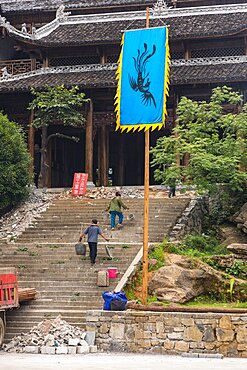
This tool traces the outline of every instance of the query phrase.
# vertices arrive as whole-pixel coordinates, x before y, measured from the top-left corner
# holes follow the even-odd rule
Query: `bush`
[[[162,244],[165,252],[184,255],[191,257],[201,257],[215,255],[223,255],[228,253],[226,246],[220,244],[218,240],[214,236],[203,234],[199,234],[195,235],[188,235],[182,242],[178,243],[173,243],[165,241]]]
[[[9,121],[6,115],[3,115],[0,111],[0,189],[0,214],[19,203],[27,194],[27,186],[30,182],[30,176],[29,172],[30,158],[24,139],[23,133],[20,127],[15,123]]]

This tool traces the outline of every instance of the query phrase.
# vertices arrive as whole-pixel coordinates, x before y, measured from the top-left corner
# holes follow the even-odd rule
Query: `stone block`
[[[59,346],[57,347],[56,348],[56,354],[67,354],[68,352],[68,347],[66,346]]]
[[[106,334],[109,330],[108,326],[106,322],[104,322],[100,325],[99,332],[99,333]]]
[[[137,342],[139,346],[143,349],[150,349],[151,347],[151,341],[149,340],[140,340]]]
[[[44,346],[42,346],[41,349],[41,354],[54,354],[55,356],[56,351],[56,347]]]
[[[163,345],[166,350],[172,350],[174,348],[175,342],[173,341],[165,340]]]
[[[203,335],[203,341],[207,342],[211,342],[215,341],[214,329],[213,331],[212,327],[209,326],[207,327],[206,328]]]
[[[68,354],[72,354],[73,355],[77,353],[77,347],[73,346],[69,347],[68,348]]]
[[[176,341],[174,348],[176,351],[183,352],[188,352],[189,348],[189,344],[188,342],[178,341],[177,343]]]
[[[85,340],[88,344],[89,345],[94,345],[95,341],[95,335],[96,337],[95,331],[87,331],[85,338]]]
[[[238,356],[237,343],[235,342],[229,343],[226,342],[219,346],[219,347],[217,351],[227,357],[227,356],[234,357]]]
[[[204,345],[205,345],[205,349],[207,350],[211,350],[215,349],[216,345],[216,343],[215,342],[211,342],[209,343],[205,342]]]
[[[85,347],[87,346],[77,346],[76,349],[76,353],[79,354],[85,354],[89,353],[89,346]]]
[[[181,356],[183,357],[198,358],[199,357],[199,353],[196,353],[189,352],[185,353],[182,353]]]
[[[97,353],[98,350],[96,345],[90,345],[89,348],[89,352],[92,353]]]
[[[219,327],[223,329],[228,329],[228,330],[232,329],[233,325],[232,326],[231,318],[228,316],[222,316],[224,317],[220,318],[219,323]]]
[[[234,332],[233,330],[217,328],[216,330],[216,334],[218,341],[224,341],[222,342],[228,341],[232,341],[234,338]]]
[[[84,340],[80,340],[79,345],[82,346],[88,346],[89,344]]]
[[[224,356],[222,354],[218,354],[214,353],[216,354],[210,353],[199,353],[199,358],[214,358],[223,359]]]
[[[167,336],[169,339],[175,339],[179,340],[183,339],[183,334],[180,332],[174,332],[172,333],[168,333]]]
[[[111,338],[116,339],[124,339],[125,325],[126,324],[120,323],[113,323],[111,326],[109,334]]]
[[[184,327],[180,327],[182,326],[178,327],[175,327],[173,328],[174,332],[183,332],[184,331]]]
[[[238,352],[239,351],[246,351],[247,349],[247,347],[245,343],[241,343],[237,345]]]
[[[156,331],[159,335],[159,333],[163,333],[164,331],[164,326],[163,322],[158,321],[157,323],[156,321]]]
[[[236,339],[238,343],[247,343],[247,328],[246,326],[242,326],[238,328],[237,331]],[[247,348],[247,345],[246,346]]]
[[[200,350],[198,349],[202,350],[206,347],[204,346],[203,342],[189,342],[189,348],[191,349]]]
[[[202,340],[203,335],[202,333],[197,326],[188,326],[190,327],[186,327],[184,333],[184,339],[187,341],[201,342]]]
[[[143,338],[146,339],[151,339],[152,337],[152,333],[148,331],[144,331],[143,334]]]
[[[71,346],[77,346],[80,342],[80,338],[69,338],[68,345]]]
[[[185,326],[193,326],[194,324],[194,320],[191,318],[183,318],[185,319],[181,319],[181,323]]]
[[[26,346],[25,348],[25,352],[27,353],[31,353],[36,354],[40,353],[40,347],[38,346]]]

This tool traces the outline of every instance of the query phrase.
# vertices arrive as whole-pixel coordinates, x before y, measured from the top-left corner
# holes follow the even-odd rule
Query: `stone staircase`
[[[134,213],[135,219],[129,222],[125,216],[123,229],[111,231],[109,225],[109,220],[104,212],[109,200],[105,199],[90,200],[66,198],[55,200],[48,210],[33,222],[19,237],[15,242],[5,243],[0,244],[0,267],[15,266],[19,272],[19,287],[33,287],[37,289],[38,295],[36,300],[21,304],[21,309],[8,312],[7,317],[7,326],[6,341],[10,340],[13,336],[29,330],[33,326],[45,318],[54,318],[59,314],[70,323],[83,328],[85,321],[85,311],[92,309],[101,309],[103,302],[100,294],[105,290],[113,290],[116,285],[142,246],[143,232],[143,199],[124,199],[124,203],[130,208],[125,214]],[[150,200],[149,242],[154,243],[162,241],[190,201],[190,198],[180,198],[168,199],[160,198]],[[103,230],[110,238],[110,243],[99,237],[97,265],[91,268],[89,257],[84,258],[75,254],[74,245],[77,241],[81,229],[90,224],[92,218],[97,218]],[[112,279],[109,288],[96,287],[97,270],[104,269],[111,266],[117,267],[119,272],[118,279]],[[114,259],[109,261],[105,249],[108,244]]]

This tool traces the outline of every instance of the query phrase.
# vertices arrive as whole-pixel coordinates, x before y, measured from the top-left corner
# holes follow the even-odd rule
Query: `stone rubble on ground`
[[[14,337],[9,343],[3,345],[3,349],[5,352],[26,353],[59,354],[78,354],[93,353],[97,352],[97,347],[95,344],[95,332],[83,332],[80,328],[72,326],[62,319],[60,315],[53,319],[45,319],[36,326],[34,326],[27,334],[23,333],[19,336]]]
[[[96,199],[110,199],[114,197],[116,192],[119,191],[122,198],[135,198],[140,199],[144,198],[144,186],[119,186],[107,187],[101,186],[103,187],[96,187],[87,189],[87,192],[83,198]],[[168,198],[168,187],[164,185],[154,185],[149,187],[149,194],[150,198]],[[185,189],[178,188],[176,192],[176,197],[185,197],[183,196],[189,197],[195,194],[195,192],[191,190],[187,190],[185,193]],[[71,190],[69,190],[64,194],[64,198],[71,196]],[[77,196],[77,198],[82,198],[81,196]]]
[[[0,219],[0,239],[7,239],[7,241],[14,241],[30,224],[34,220],[51,205],[52,201],[59,196],[56,194],[48,193],[35,189],[29,194],[27,200],[20,204],[18,208],[15,208],[1,218]]]

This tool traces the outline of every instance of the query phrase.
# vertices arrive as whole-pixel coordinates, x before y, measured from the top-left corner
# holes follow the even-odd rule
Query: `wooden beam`
[[[123,185],[124,181],[124,147],[125,135],[121,134],[119,136],[119,149],[118,166],[117,181],[117,185]]]
[[[100,139],[99,137],[100,143],[100,157],[99,180],[100,180],[99,183],[100,186],[107,186],[108,184],[108,172],[107,153],[107,128],[106,126],[102,126],[100,129]]]
[[[93,181],[93,103],[91,99],[90,98],[88,113],[87,111],[86,126],[86,130],[85,159],[86,157],[85,164],[85,170],[87,174],[88,172],[88,181]]]
[[[108,133],[107,126],[102,126],[98,128],[98,185],[101,186],[107,186],[108,184],[108,167],[109,167],[107,151],[107,137]]]

